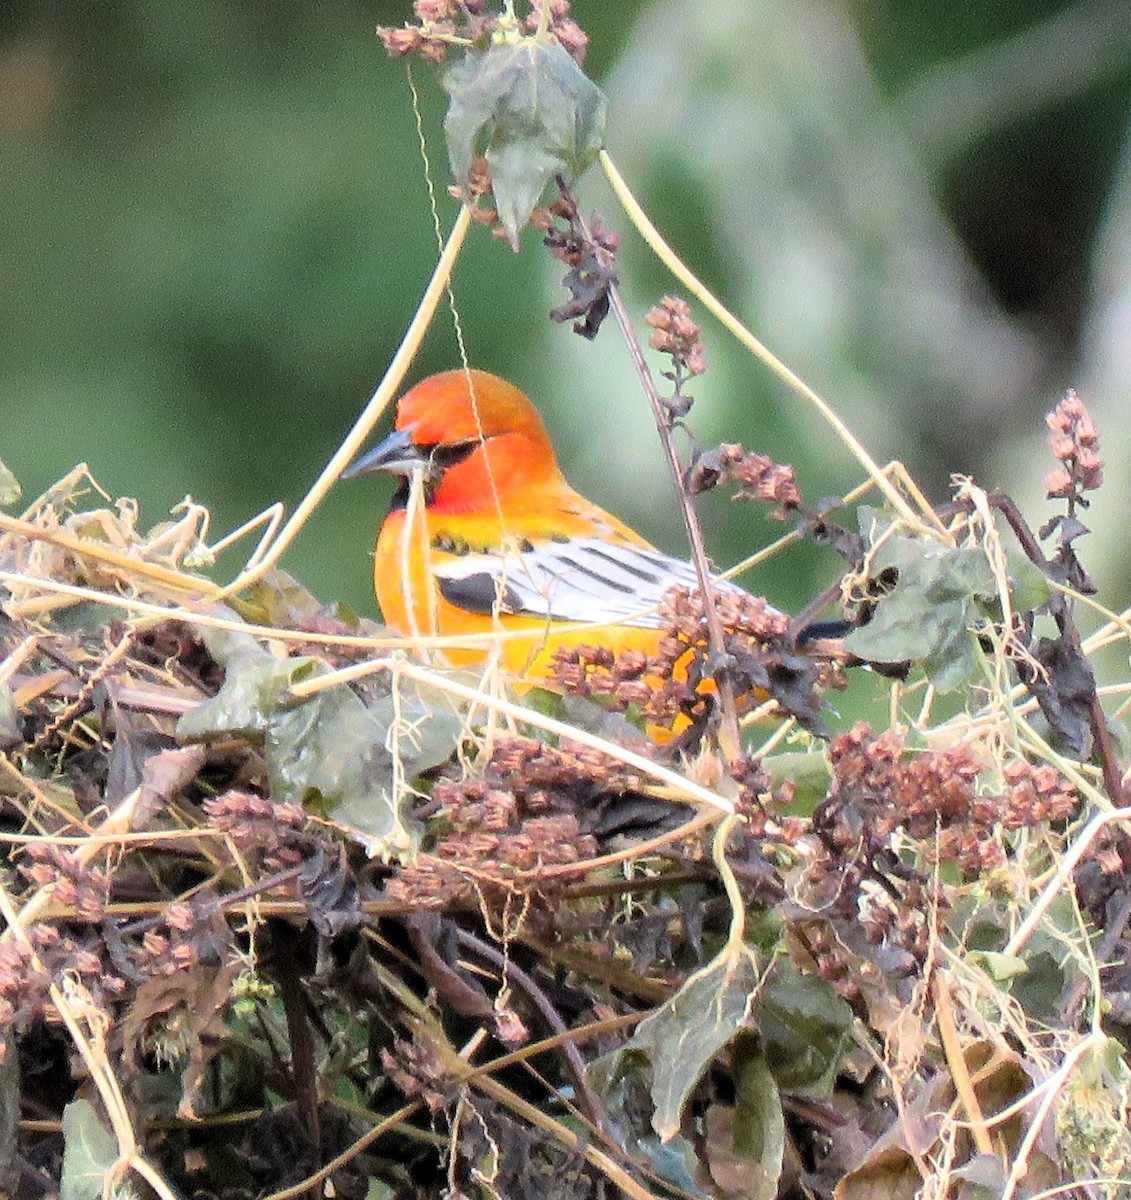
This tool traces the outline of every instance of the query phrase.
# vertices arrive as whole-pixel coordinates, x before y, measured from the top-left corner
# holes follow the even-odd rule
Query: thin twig
[[[486,960],[504,974],[504,978],[526,994],[554,1032],[561,1034],[568,1032],[566,1024],[545,993],[532,976],[495,948],[469,931],[457,928],[457,938],[460,944]],[[577,1092],[587,1112],[589,1119],[598,1130],[606,1130],[608,1126],[607,1112],[600,1098],[589,1084],[585,1064],[574,1040],[566,1039],[562,1044],[562,1055]]]
[[[720,665],[725,664],[726,656],[725,635],[713,598],[711,579],[701,527],[684,483],[684,471],[675,446],[671,426],[629,315],[618,283],[612,282],[609,287],[610,304],[626,342],[638,377],[647,397],[668,464],[689,543],[703,604],[711,650]],[[715,678],[722,714],[720,744],[728,760],[734,762],[742,755],[734,687],[724,667]],[[578,225],[602,265],[611,269],[614,265],[613,256],[597,243],[585,221],[578,212]]]
[[[318,1109],[318,1087],[313,1039],[298,959],[299,932],[285,922],[277,922],[274,927],[274,943],[278,960],[274,972],[287,1026],[290,1051],[290,1070],[294,1087],[297,1110],[312,1147],[317,1151],[321,1145],[321,1133]],[[318,1193],[312,1190],[310,1200],[316,1200]]]
[[[269,1194],[261,1200],[291,1200],[306,1193],[313,1193],[319,1184],[330,1178],[336,1171],[349,1163],[380,1138],[400,1125],[424,1106],[423,1101],[414,1100],[383,1119],[322,1167],[294,1185]]]
[[[1038,899],[1032,906],[1026,918],[1010,938],[1000,953],[1007,957],[1017,957],[1062,889],[1067,886],[1077,865],[1103,828],[1114,822],[1131,820],[1131,806],[1097,814],[1083,829],[1071,847],[1058,862],[1055,874]]]
[[[941,1041],[950,1071],[951,1079],[960,1103],[967,1117],[979,1154],[993,1155],[993,1144],[986,1126],[984,1116],[965,1061],[952,1010],[949,992],[940,972],[936,972],[932,980],[936,1014]]]
[[[1131,919],[1131,891],[1124,894],[1118,909],[1109,921],[1102,938],[1095,950],[1094,958],[1099,967],[1110,966],[1109,960],[1117,945],[1122,938]],[[1073,1019],[1073,1015],[1091,981],[1082,977],[1073,987],[1059,1010],[1058,1019],[1062,1025],[1068,1025]]]

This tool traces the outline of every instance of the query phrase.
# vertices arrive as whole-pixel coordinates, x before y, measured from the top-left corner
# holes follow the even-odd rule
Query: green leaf
[[[1047,602],[1053,593],[1049,579],[1029,558],[1018,546],[1006,546],[1006,557],[1011,589],[1012,605],[1017,612],[1031,612]]]
[[[62,1119],[64,1148],[60,1187],[60,1200],[101,1200],[105,1176],[118,1160],[119,1151],[116,1139],[110,1130],[104,1126],[95,1106],[88,1100],[80,1099],[65,1105]]]
[[[644,1053],[652,1064],[652,1095],[655,1107],[651,1125],[665,1143],[678,1133],[685,1102],[715,1054],[732,1040],[736,1032],[749,1023],[751,1006],[761,976],[754,955],[747,950],[735,956],[725,953],[688,979],[666,1003],[640,1024],[626,1048]]]
[[[896,536],[882,543],[871,563],[874,577],[892,569],[899,574],[893,591],[878,602],[872,621],[846,636],[845,649],[864,660],[881,663],[913,662],[921,666],[939,691],[949,691],[975,677],[981,653],[974,629],[986,619],[999,616],[997,584],[986,556],[977,548],[950,548],[930,540]]]
[[[486,152],[497,210],[511,246],[517,251],[520,233],[550,179],[559,173],[572,180],[592,162],[603,145],[606,99],[559,43],[550,38],[531,37],[492,46],[483,51],[471,50],[444,73],[443,84],[451,99],[444,126],[453,176],[466,187],[474,156]]]
[[[848,1004],[837,996],[829,984],[817,976],[802,974],[786,961],[779,959],[773,966],[758,993],[753,1007],[753,1023],[761,1037],[769,1066],[779,1087],[785,1091],[819,1097],[831,1095],[840,1060],[851,1038],[852,1011]]]
[[[753,1177],[748,1175],[743,1195],[752,1200],[772,1200],[777,1194],[784,1156],[785,1136],[784,1117],[778,1088],[767,1057],[757,1036],[742,1032],[735,1041],[732,1054],[732,1073],[735,1090],[735,1103],[733,1148],[735,1155],[745,1160],[754,1171]]]
[[[0,1186],[12,1179],[18,1153],[18,1135],[21,1112],[21,1085],[19,1055],[14,1029],[8,1028],[0,1038]]]
[[[653,1132],[647,1114],[653,1110],[650,1101],[650,1072],[646,1055],[624,1047],[598,1058],[590,1064],[587,1075],[605,1105],[612,1138],[634,1159],[642,1160],[660,1177],[689,1195],[703,1197],[708,1196],[695,1181],[699,1165],[694,1146],[684,1136],[677,1136],[664,1143]]]
[[[288,700],[288,689],[297,678],[313,669],[316,660],[298,657],[279,660],[265,650],[252,635],[206,629],[203,639],[211,655],[225,670],[225,681],[217,695],[203,702],[180,719],[177,732],[180,740],[201,740],[233,734],[247,738],[262,737]]]
[[[967,957],[972,965],[981,965],[995,982],[1006,983],[1030,969],[1024,959],[1016,955],[1007,955],[994,951],[971,951]]]
[[[210,631],[204,635],[208,648],[227,673],[220,692],[180,719],[177,736],[186,741],[236,735],[262,742],[271,796],[278,801],[313,805],[332,822],[364,843],[370,854],[408,853],[417,848],[419,832],[408,820],[409,780],[442,762],[453,752],[464,725],[443,692],[400,681],[396,695],[388,691],[366,702],[344,684],[300,701],[288,692],[293,682],[327,671],[318,659],[299,657],[278,660],[249,635]]]
[[[233,599],[232,604],[244,619],[252,623],[294,629],[300,622],[318,616],[323,608],[315,597],[286,571],[276,568],[266,573],[264,577],[250,585],[241,596]]]
[[[798,815],[810,815],[819,803],[827,797],[831,776],[829,761],[826,754],[821,749],[813,751],[787,751],[771,755],[763,760],[763,765],[775,786],[790,784],[794,788],[789,812]]]

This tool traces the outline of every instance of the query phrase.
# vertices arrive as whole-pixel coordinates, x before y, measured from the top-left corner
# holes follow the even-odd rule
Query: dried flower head
[[[547,33],[559,42],[579,66],[583,64],[589,40],[587,36],[570,15],[571,7],[569,0],[549,0],[549,7]],[[525,29],[533,34],[538,28],[540,23],[543,0],[530,0],[532,10],[524,22]]]
[[[545,868],[575,865],[596,854],[596,841],[582,831],[577,812],[584,811],[599,788],[593,781],[609,777],[604,764],[596,758],[590,760],[566,747],[556,749],[519,736],[500,741],[486,764],[483,779],[443,780],[434,787],[433,798],[443,806],[446,828],[431,851],[400,867],[385,887],[389,898],[433,911],[482,906],[501,909],[515,892],[525,894],[542,913],[550,912],[568,876],[543,877]]]
[[[607,647],[583,645],[563,647],[556,652],[550,674],[554,684],[564,692],[596,698],[621,711],[634,706],[647,725],[679,732],[699,728],[714,707],[714,679],[724,670],[732,682],[741,707],[747,711],[771,698],[808,728],[819,728],[821,703],[817,685],[822,681],[819,664],[796,649],[789,636],[789,620],[761,598],[727,588],[715,589],[712,600],[724,632],[723,655],[712,652],[703,598],[697,590],[675,587],[666,593],[658,609],[662,633],[655,653],[647,656],[636,650],[615,654]]]
[[[419,49],[423,42],[423,35],[417,27],[406,25],[401,28],[389,26],[379,26],[376,31],[382,41],[387,54],[391,57],[403,57]]]
[[[654,349],[671,357],[675,377],[680,380],[702,374],[707,370],[703,343],[700,339],[701,328],[693,321],[690,304],[682,298],[668,295],[664,297],[660,305],[652,308],[645,316],[645,323],[654,329],[648,344]]]
[[[745,450],[739,443],[725,443],[697,456],[685,475],[685,487],[693,495],[733,482],[740,485],[734,499],[746,501],[770,501],[778,506],[770,515],[773,520],[787,521],[802,508],[802,499],[793,466],[776,463],[767,456]]]
[[[1081,493],[1097,489],[1102,483],[1102,461],[1099,456],[1099,437],[1093,420],[1083,402],[1075,391],[1070,389],[1056,408],[1045,417],[1049,432],[1048,444],[1061,465],[1046,477],[1045,486],[1048,499],[1067,499],[1084,504]]]
[[[531,0],[531,12],[517,25],[512,14],[487,10],[484,0],[413,0],[414,22],[400,27],[378,26],[377,33],[391,57],[401,57],[416,52],[425,62],[444,63],[449,49],[482,45],[495,34],[512,40],[518,35],[532,35],[539,29],[542,19],[542,0]],[[567,0],[550,0],[546,21],[546,34],[561,45],[579,65],[583,63],[588,42],[587,36],[572,18]]]

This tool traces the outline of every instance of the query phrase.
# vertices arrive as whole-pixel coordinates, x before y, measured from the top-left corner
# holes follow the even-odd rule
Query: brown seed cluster
[[[621,712],[633,706],[647,724],[660,728],[699,724],[713,708],[714,675],[725,670],[732,682],[741,707],[748,710],[770,697],[808,726],[817,722],[821,702],[816,690],[820,675],[817,664],[795,651],[789,639],[789,619],[772,608],[764,598],[729,589],[715,589],[713,599],[724,633],[724,654],[720,658],[711,651],[703,598],[697,591],[677,587],[666,592],[659,609],[662,632],[655,654],[632,650],[616,653],[607,647],[583,645],[558,649],[549,674],[555,688],[597,699]]]
[[[216,961],[230,948],[231,940],[228,928],[219,912],[210,923],[189,904],[175,903],[167,907],[156,922],[128,946],[127,954],[135,984],[146,978],[170,976],[197,966],[203,961]]]
[[[443,1072],[435,1056],[419,1041],[396,1038],[392,1050],[382,1046],[380,1053],[380,1060],[386,1076],[408,1099],[422,1099],[433,1113],[445,1108],[454,1083]]]
[[[417,24],[405,23],[403,27],[378,26],[376,31],[390,57],[403,57],[416,52],[423,61],[439,64],[445,60],[449,46],[461,40],[472,41],[481,36],[487,36],[499,26],[497,16],[482,16],[483,4],[475,0],[414,0],[413,9]]]
[[[698,703],[694,690],[685,679],[670,677],[672,667],[667,654],[653,656],[634,650],[617,653],[607,646],[581,645],[558,648],[547,677],[552,685],[567,694],[580,695],[601,701],[618,712],[634,707],[648,724],[669,728],[680,716],[690,716]]]
[[[580,67],[584,62],[589,41],[588,36],[572,18],[570,0],[549,0],[548,33],[561,44]],[[525,19],[524,27],[527,32],[532,34],[537,31],[541,17],[541,12],[545,0],[530,0],[532,11]]]
[[[868,725],[860,724],[832,741],[828,752],[834,775],[827,799],[815,811],[812,826],[826,852],[809,870],[808,883],[815,895],[843,918],[860,921],[871,941],[897,947],[920,963],[926,946],[930,880],[909,866],[895,835],[918,842],[923,863],[953,862],[966,873],[984,875],[1008,864],[1010,851],[1004,835],[1008,830],[1063,820],[1076,811],[1080,800],[1072,784],[1047,764],[1034,765],[1017,758],[1004,767],[1006,789],[1000,793],[979,792],[976,783],[985,766],[964,743],[941,750],[913,751],[906,746],[906,731],[896,727],[874,737]],[[933,902],[945,908],[941,897]]]
[[[566,884],[568,876],[560,876],[560,886],[537,875],[547,867],[580,863],[596,854],[596,839],[582,832],[579,814],[601,794],[632,789],[638,782],[635,776],[604,756],[579,746],[548,747],[525,737],[506,738],[496,745],[480,779],[438,782],[432,798],[443,806],[446,829],[430,852],[401,867],[385,886],[388,898],[433,910],[501,905],[515,892],[527,893],[543,912],[551,908],[555,889]]]
[[[493,185],[489,165],[485,156],[477,155],[472,160],[466,185],[453,184],[448,187],[448,194],[455,200],[468,206],[468,211],[471,221],[490,228],[493,238],[504,241],[508,235],[501,222],[496,208],[481,202],[493,197]],[[533,228],[546,229],[552,221],[546,209],[535,208],[527,222]]]
[[[739,785],[740,792],[736,802],[736,809],[751,821],[763,811],[764,801],[773,794],[773,782],[761,758],[744,755],[731,763],[729,768],[731,776]],[[782,798],[788,803],[791,795]]]
[[[1074,815],[1080,804],[1080,798],[1075,786],[1048,763],[1036,765],[1018,758],[1006,765],[1003,773],[1010,788],[998,817],[1005,829],[1015,829],[1051,822],[1060,822]]]
[[[36,842],[26,846],[24,860],[20,863],[19,872],[34,889],[50,888],[52,903],[70,911],[70,919],[80,924],[96,924],[103,919],[112,884],[110,872],[85,863],[68,849],[48,843]]]
[[[1061,464],[1045,478],[1044,485],[1048,499],[1064,499],[1081,502],[1083,492],[1097,489],[1102,483],[1103,463],[1099,456],[1099,437],[1093,419],[1077,393],[1070,389],[1056,408],[1045,417],[1049,432],[1048,442],[1054,456]]]
[[[452,46],[486,45],[493,35],[506,32],[507,19],[497,11],[488,10],[483,0],[414,0],[413,8],[416,23],[407,23],[401,27],[379,26],[376,31],[390,57],[402,57],[415,53],[424,61],[441,64]],[[571,17],[569,0],[550,0],[547,33],[562,46],[579,65],[583,64],[589,39]],[[543,0],[530,0],[531,10],[521,23],[523,32],[533,35],[539,28]]]
[[[97,1005],[107,1011],[147,979],[171,976],[204,963],[222,961],[232,953],[233,938],[224,913],[224,901],[203,893],[194,903],[176,901],[162,905],[157,915],[117,924],[107,916],[115,874],[84,862],[67,848],[46,842],[33,842],[26,847],[18,869],[30,892],[49,890],[52,918],[28,923],[28,943],[0,943],[0,1025],[14,1023],[21,1027],[38,1018],[59,1019],[48,993],[49,985],[71,974],[80,981]],[[282,874],[287,895],[302,894],[320,931],[335,922],[343,929],[352,921],[352,894],[326,888],[340,857],[336,845],[311,830],[306,812],[298,805],[273,803],[265,797],[231,790],[205,803],[204,808],[212,827],[224,831],[239,848],[242,864],[257,877]],[[135,876],[118,864],[117,877],[132,880]]]
[[[59,1014],[49,996],[49,986],[68,976],[76,977],[88,991],[95,1004],[105,1008],[126,990],[126,982],[106,962],[102,944],[94,932],[42,922],[31,925],[27,932],[30,944],[13,941],[0,943],[0,1028],[25,1028],[40,1017],[54,1023],[60,1020]]]
[[[669,295],[664,297],[660,305],[653,307],[645,316],[644,321],[653,331],[649,340],[650,347],[671,357],[674,369],[680,377],[693,377],[703,374],[707,369],[704,346],[700,338],[701,328],[693,321],[691,307],[687,301],[679,297]]]
[[[231,790],[205,802],[203,807],[211,827],[227,833],[259,872],[270,873],[286,870],[302,863],[310,852],[310,839],[304,832],[308,823],[307,812],[299,805],[275,802],[264,796],[236,790]]]
[[[884,964],[893,975],[911,973],[916,966],[925,964],[929,953],[932,928],[931,915],[933,908],[947,908],[944,898],[932,894],[923,881],[916,879],[902,880],[899,889],[889,889],[866,880],[860,891],[856,917],[868,941],[883,949]]]
[[[555,747],[528,737],[512,736],[498,742],[492,751],[488,769],[493,775],[523,780],[529,789],[576,788],[580,780],[588,787],[607,793],[623,793],[640,789],[645,782],[642,776],[612,756],[583,744],[566,741]]]
[[[1048,764],[1034,765],[1023,759],[1013,759],[1002,769],[1009,790],[1001,794],[978,794],[975,784],[983,765],[966,744],[957,744],[944,750],[913,752],[906,748],[906,732],[897,726],[874,738],[868,725],[862,723],[832,741],[829,752],[834,771],[830,800],[845,800],[867,815],[870,830],[884,837],[900,826],[916,840],[930,840],[940,831],[966,823],[981,837],[998,827],[1009,830],[1065,819],[1076,810],[1080,801],[1074,785]]]
[[[716,448],[699,455],[687,473],[686,484],[692,495],[729,483],[737,483],[740,487],[734,499],[746,501],[768,501],[777,505],[770,518],[785,522],[802,508],[803,503],[793,466],[776,463],[767,456],[745,450],[739,443],[724,443]]]
[[[802,937],[805,951],[812,959],[816,973],[829,983],[840,997],[854,1007],[863,1006],[863,996],[859,981],[861,973],[861,961],[837,938],[830,921],[813,921],[795,925],[795,932]]]

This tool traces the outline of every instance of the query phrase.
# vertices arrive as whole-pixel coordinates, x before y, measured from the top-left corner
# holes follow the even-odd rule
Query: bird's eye
[[[420,448],[427,452],[430,465],[430,473],[434,478],[440,476],[446,470],[463,462],[482,444],[479,439],[469,439],[452,443],[439,443],[429,447]]]

